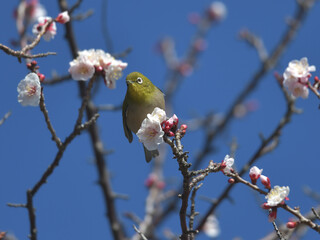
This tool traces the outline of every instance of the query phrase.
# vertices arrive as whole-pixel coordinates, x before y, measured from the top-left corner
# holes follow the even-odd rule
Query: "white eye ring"
[[[142,78],[138,77],[137,79],[137,83],[140,84],[142,84],[143,81]]]

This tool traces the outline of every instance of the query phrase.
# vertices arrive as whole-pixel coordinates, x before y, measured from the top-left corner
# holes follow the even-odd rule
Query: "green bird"
[[[122,110],[123,125],[124,131],[126,137],[131,144],[133,137],[132,132],[137,133],[143,121],[147,116],[147,114],[152,113],[155,107],[158,107],[165,110],[165,104],[164,95],[162,91],[154,85],[152,83],[147,77],[142,74],[138,72],[133,72],[126,76],[127,92],[123,103]],[[158,150],[154,150],[150,151],[144,147],[145,157],[146,161],[150,162],[152,158],[158,156],[159,154]]]

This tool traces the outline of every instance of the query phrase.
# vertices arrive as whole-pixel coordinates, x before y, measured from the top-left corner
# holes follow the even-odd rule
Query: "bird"
[[[127,90],[123,103],[122,108],[122,114],[124,133],[130,144],[132,142],[133,138],[132,132],[137,133],[143,121],[147,116],[147,114],[151,114],[156,107],[165,110],[165,101],[163,92],[150,81],[147,77],[142,74],[138,72],[133,72],[128,74],[126,78]],[[143,146],[145,155],[146,162],[150,162],[153,158],[159,155],[159,150],[154,150],[150,151]]]

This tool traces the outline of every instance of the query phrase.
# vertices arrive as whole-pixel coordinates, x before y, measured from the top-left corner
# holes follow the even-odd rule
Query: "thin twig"
[[[53,76],[51,79],[45,80],[42,82],[42,85],[52,85],[66,81],[71,79],[71,75],[69,74],[62,76]]]
[[[40,109],[42,112],[44,116],[47,127],[49,130],[50,131],[52,140],[55,141],[56,144],[58,149],[61,147],[62,143],[59,137],[57,136],[55,131],[51,123],[46,106],[44,101],[43,88],[41,91],[40,100],[40,104],[39,102]]]
[[[143,240],[149,240],[144,236],[143,232],[142,234],[141,231],[138,229],[137,228],[134,224],[133,226],[134,230],[138,233]]]
[[[10,48],[2,44],[0,44],[0,49],[2,50],[9,55],[11,55],[20,58],[29,58],[27,59],[36,58],[40,58],[45,57],[51,55],[55,55],[58,53],[52,52],[43,53],[35,54],[28,54],[21,51],[17,51]]]
[[[4,115],[2,119],[0,119],[0,126],[9,118],[12,113],[10,110],[9,112],[8,112]]]

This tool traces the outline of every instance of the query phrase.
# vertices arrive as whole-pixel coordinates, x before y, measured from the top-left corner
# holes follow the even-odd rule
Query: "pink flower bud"
[[[236,181],[232,178],[229,178],[228,181],[229,184],[232,184]]]
[[[263,175],[261,175],[260,178],[261,182],[265,187],[267,189],[271,189],[271,184],[269,178]]]
[[[38,76],[40,80],[40,82],[43,82],[45,79],[45,75],[40,73],[37,73]]]
[[[70,21],[70,17],[67,11],[63,11],[65,12],[60,13],[55,20],[60,23],[63,24]]]
[[[290,221],[288,222],[287,222],[286,226],[288,227],[286,228],[293,229],[296,227],[298,223],[294,221]]]
[[[171,131],[170,131],[166,134],[170,137],[173,137],[175,134]]]
[[[249,174],[249,176],[251,180],[252,184],[256,184],[257,181],[260,177],[261,173],[262,173],[263,169],[259,169],[258,167],[254,166],[250,169]]]

